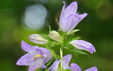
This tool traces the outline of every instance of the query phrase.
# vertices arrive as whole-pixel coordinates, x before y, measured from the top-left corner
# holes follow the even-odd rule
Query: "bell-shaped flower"
[[[60,29],[64,32],[67,32],[68,33],[74,29],[79,22],[87,16],[87,13],[82,14],[78,14],[77,11],[78,6],[76,1],[72,2],[69,6],[68,5],[66,9],[65,6],[65,2],[63,1],[64,4],[62,9],[60,17],[59,22]]]
[[[75,63],[71,63],[71,64],[70,68],[68,65],[71,59],[72,56],[73,55],[69,54],[63,57],[63,68],[64,70],[69,69],[71,70],[69,71],[82,71],[80,67]],[[60,60],[56,60],[49,69],[48,71],[58,71],[58,66],[60,62]],[[86,70],[84,71],[97,71],[97,68],[96,67],[92,67]]]
[[[71,54],[69,54],[63,57],[63,68],[65,71],[66,69],[71,69],[71,71],[81,71],[81,68],[76,64],[76,66],[75,67],[73,67],[73,63],[71,64],[71,67],[69,67],[69,65],[68,65],[71,59],[72,56]],[[60,60],[56,60],[49,69],[48,71],[58,71],[58,66],[60,62]],[[75,68],[73,69],[73,68]],[[75,65],[75,64],[74,65]]]
[[[92,55],[94,51],[95,53],[96,51],[96,50],[94,46],[90,43],[86,41],[82,40],[72,40],[69,44],[73,45],[74,47],[81,50],[85,50],[91,53]]]
[[[32,46],[28,44],[24,41],[22,41],[21,44],[22,49],[27,52],[29,53],[27,53],[20,58],[17,62],[16,65],[22,65],[29,66],[29,71],[35,71],[36,69],[41,67],[42,68],[46,68],[45,64],[50,60],[52,56],[51,51],[45,48],[40,47],[36,46]]]
[[[54,40],[56,41],[60,41],[61,39],[61,38],[60,34],[56,31],[52,31],[49,33],[49,37]]]
[[[32,42],[33,42],[37,44],[45,44],[49,41],[43,38],[43,37],[38,34],[33,34],[29,36],[29,40]]]

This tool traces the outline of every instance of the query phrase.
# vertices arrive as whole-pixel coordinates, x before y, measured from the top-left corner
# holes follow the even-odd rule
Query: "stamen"
[[[40,57],[44,57],[40,54],[38,54],[34,56],[34,60],[35,62],[36,58]]]

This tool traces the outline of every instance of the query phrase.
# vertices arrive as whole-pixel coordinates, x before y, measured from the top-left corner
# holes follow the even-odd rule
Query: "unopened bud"
[[[31,41],[37,44],[45,44],[49,41],[43,38],[43,37],[38,34],[33,34],[29,36],[30,41]]]
[[[61,39],[61,38],[60,34],[56,31],[52,31],[49,33],[49,37],[54,40],[56,41],[60,41]]]

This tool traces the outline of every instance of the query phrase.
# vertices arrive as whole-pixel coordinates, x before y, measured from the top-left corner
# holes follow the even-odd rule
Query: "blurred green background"
[[[28,67],[24,66],[17,66],[16,63],[19,58],[26,53],[21,48],[21,41],[23,40],[32,45],[36,45],[29,41],[28,36],[31,34],[48,34],[48,26],[50,25],[53,31],[58,29],[58,26],[55,20],[56,18],[59,19],[60,13],[61,10],[63,5],[62,0],[0,0],[0,71],[28,71]],[[76,63],[84,70],[90,67],[95,66],[98,68],[98,71],[113,71],[113,0],[76,0],[78,2],[78,12],[82,14],[82,13],[86,12],[89,15],[76,26],[77,29],[81,29],[81,31],[76,33],[76,35],[83,37],[81,39],[91,42],[95,47],[96,49],[96,53],[92,54],[90,59],[89,57],[84,55],[79,55],[77,58],[73,53],[73,56],[71,62],[75,62]],[[43,6],[47,13],[46,18],[46,19],[40,21],[44,21],[45,22],[43,27],[39,29],[34,29],[27,26],[24,21],[26,8],[29,6],[36,5],[34,4],[38,4],[43,5]],[[75,0],[64,0],[66,3],[66,5],[68,5]],[[37,16],[34,20],[38,20],[41,16]],[[64,51],[67,52],[63,54],[69,54],[71,53],[67,51]],[[41,23],[37,22],[35,23],[39,24]],[[31,13],[30,13],[31,15],[33,14]],[[40,11],[42,10],[37,10]]]

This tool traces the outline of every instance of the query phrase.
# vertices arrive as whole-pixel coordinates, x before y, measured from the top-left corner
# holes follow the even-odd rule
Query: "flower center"
[[[38,54],[34,56],[34,61],[38,58],[43,57],[41,54]]]

